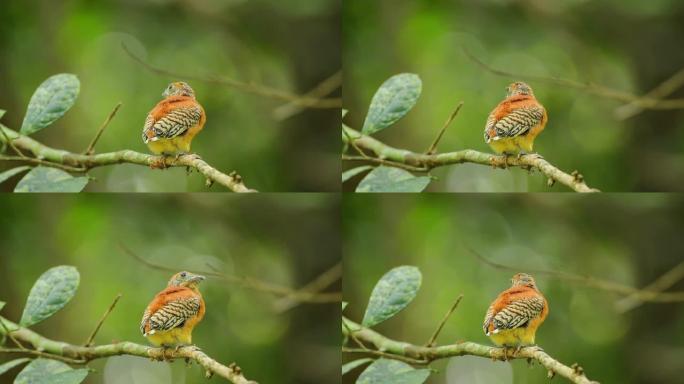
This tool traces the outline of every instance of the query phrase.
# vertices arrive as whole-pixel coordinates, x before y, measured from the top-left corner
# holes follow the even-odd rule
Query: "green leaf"
[[[342,175],[342,181],[343,183],[355,176],[365,171],[372,169],[373,167],[369,165],[365,165],[346,170]]]
[[[88,374],[88,369],[73,369],[66,364],[59,361],[39,358],[34,360],[23,369],[16,377],[14,384],[77,384],[82,382]]]
[[[20,132],[25,135],[29,135],[38,131],[48,126],[61,117],[72,107],[79,93],[80,87],[80,83],[77,77],[72,74],[58,74],[50,77],[41,84],[36,90],[30,100],[27,110]]]
[[[6,110],[4,110],[0,109],[0,118],[2,118],[6,112]]]
[[[74,177],[64,171],[55,168],[38,166],[34,168],[19,181],[13,192],[43,192],[76,193],[82,191],[89,181],[89,177]]]
[[[356,384],[423,384],[431,373],[429,369],[415,369],[409,365],[400,361],[385,359],[378,359],[366,368],[357,379]]]
[[[421,285],[422,276],[418,268],[411,266],[401,266],[392,269],[383,276],[374,287],[362,323],[365,327],[371,327],[386,320],[399,312],[407,306],[415,297]]]
[[[369,358],[362,358],[360,359],[354,360],[347,363],[342,366],[342,375],[344,375],[350,371],[362,365],[373,361],[373,359]]]
[[[344,310],[348,304],[348,302],[342,302],[342,311],[344,311]],[[3,306],[0,306],[0,310],[2,307]]]
[[[362,129],[362,133],[370,135],[387,127],[393,124],[400,119],[413,108],[421,93],[422,87],[422,83],[418,75],[407,73],[403,73],[391,77],[382,84],[373,97]]]
[[[0,310],[2,310],[6,304],[6,302],[0,301]]]
[[[345,116],[348,112],[348,110],[344,109],[342,109],[342,118],[346,117]],[[0,114],[0,118],[2,115],[3,114]],[[5,112],[3,111],[2,111],[3,113]]]
[[[379,166],[374,169],[364,177],[357,187],[355,192],[411,192],[415,193],[423,191],[431,181],[431,177],[423,176],[416,177],[409,172],[395,167]]]
[[[24,171],[31,169],[31,167],[29,166],[20,166],[5,171],[1,173],[0,174],[0,183],[2,183],[12,177]]]
[[[0,365],[0,375],[1,375],[15,367],[31,360],[30,358],[21,358],[13,360],[4,363],[4,364]]]
[[[20,321],[20,325],[27,327],[37,323],[49,317],[62,308],[73,298],[78,287],[80,279],[79,273],[75,267],[71,266],[58,266],[50,269],[41,275],[32,288],[29,294],[25,308]]]

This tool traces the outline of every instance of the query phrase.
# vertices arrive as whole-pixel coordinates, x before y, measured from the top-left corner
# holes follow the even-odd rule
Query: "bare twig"
[[[409,364],[424,366],[431,362],[427,360],[416,359],[395,354],[387,353],[381,351],[368,349],[358,348],[352,348],[342,347],[342,353],[358,353],[367,354],[375,356],[388,358],[405,362]]]
[[[684,262],[682,262],[666,272],[644,288],[642,292],[652,292],[652,296],[656,296],[661,294],[660,292],[664,291],[684,279]],[[637,294],[633,294],[615,301],[615,307],[619,313],[624,313],[633,309],[642,304],[645,300]]]
[[[123,296],[120,292],[115,298],[107,310],[103,315],[99,321],[96,327],[91,334],[85,343],[84,346],[88,347],[92,345],[94,339],[97,333],[108,316],[112,311],[119,300]]]
[[[515,73],[494,68],[485,63],[473,55],[464,47],[462,47],[464,54],[482,68],[491,73],[501,76],[518,79],[524,79],[551,84],[554,84],[572,88],[606,98],[632,103],[637,106],[647,109],[658,109],[662,110],[669,109],[680,109],[684,108],[684,99],[661,100],[648,97],[640,97],[627,92],[615,90],[595,83],[585,83],[573,80],[561,78]]]
[[[223,76],[196,76],[179,73],[154,66],[146,62],[131,52],[122,41],[121,45],[123,49],[132,59],[140,64],[149,71],[159,74],[179,78],[199,81],[227,86],[250,93],[270,98],[292,102],[294,104],[308,108],[315,108],[330,109],[341,108],[342,103],[340,98],[329,98],[321,99],[301,96],[296,94],[253,83],[248,83]]]
[[[367,162],[380,165],[384,165],[404,169],[413,172],[427,172],[430,170],[425,167],[418,167],[397,162],[386,160],[380,158],[359,156],[352,156],[344,155],[340,158],[344,161],[360,161]]]
[[[43,357],[50,359],[58,360],[70,364],[84,364],[88,361],[84,359],[75,359],[62,356],[56,354],[48,353],[36,350],[23,348],[0,348],[0,353],[17,354],[22,354]]]
[[[86,155],[90,155],[94,153],[94,148],[97,142],[115,115],[118,111],[122,104],[123,103],[119,102],[110,113],[97,132],[95,136],[90,143],[87,148],[87,149],[82,153]]]
[[[296,293],[301,296],[314,295],[322,291],[338,280],[342,277],[342,263],[339,262],[326,271],[319,275],[313,280],[296,290]],[[292,295],[286,295],[278,300],[272,305],[277,312],[284,312],[292,308],[302,301],[300,300],[293,299]]]
[[[308,292],[302,292],[291,288],[249,277],[244,277],[227,274],[219,272],[203,271],[192,271],[192,272],[206,276],[220,279],[232,284],[239,284],[255,290],[280,296],[285,296],[295,301],[309,303],[319,303],[321,304],[339,302],[341,301],[341,292],[335,292],[316,293]],[[170,267],[164,265],[153,263],[141,257],[126,247],[123,243],[119,243],[119,247],[127,254],[147,266],[151,268],[171,272],[177,272],[178,268]]]
[[[342,83],[342,71],[338,71],[317,85],[311,90],[303,95],[304,97],[315,98],[321,98],[329,95],[330,93],[339,88]],[[293,102],[289,102],[276,108],[273,112],[274,119],[281,121],[293,116],[305,109],[307,107]]]
[[[668,96],[684,85],[684,68],[682,68],[669,78],[664,81],[647,93],[640,100],[643,102],[647,103],[649,102],[642,99],[649,99],[660,100]],[[642,112],[645,108],[637,102],[631,102],[615,108],[614,114],[619,120],[624,120],[634,116]]]
[[[435,153],[438,144],[450,123],[454,120],[464,103],[462,100],[456,107],[454,111],[450,115],[444,124],[438,135],[425,153],[431,155]]]
[[[425,345],[425,346],[430,347],[434,346],[437,338],[443,327],[449,318],[455,310],[462,299],[464,294],[460,294],[450,308],[448,312],[447,312],[435,331]]]
[[[622,284],[599,279],[592,277],[557,271],[525,268],[525,271],[534,274],[550,276],[557,279],[568,281],[603,290],[624,295],[632,295],[633,298],[641,301],[666,303],[671,302],[680,302],[684,301],[684,292],[660,292],[649,290],[636,288]],[[466,247],[476,258],[485,264],[497,269],[513,271],[521,271],[521,266],[513,267],[501,264],[488,260],[476,251],[470,248]]]

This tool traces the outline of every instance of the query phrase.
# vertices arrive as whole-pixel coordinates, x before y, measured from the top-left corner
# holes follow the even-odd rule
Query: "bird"
[[[487,119],[484,132],[484,140],[497,154],[516,154],[520,157],[523,154],[532,152],[535,138],[544,129],[548,119],[547,111],[536,99],[531,87],[523,82],[514,82],[507,87],[507,97],[491,111]]]
[[[489,307],[484,318],[483,329],[485,334],[498,346],[504,346],[504,358],[506,359],[506,348],[515,346],[517,353],[521,347],[535,345],[535,335],[538,328],[545,320],[549,312],[549,307],[547,301],[537,287],[533,277],[524,273],[517,273],[511,278],[512,286],[499,294]]]
[[[140,326],[140,331],[153,345],[158,346],[179,348],[186,345],[192,345],[192,330],[203,318],[206,310],[203,298],[198,289],[198,284],[206,278],[204,276],[193,274],[184,270],[173,275],[168,282],[167,287],[156,295],[145,309]]]
[[[162,94],[164,98],[148,113],[144,125],[142,135],[143,142],[147,145],[151,152],[157,155],[174,155],[178,156],[189,153],[192,140],[203,128],[206,121],[205,111],[195,98],[195,92],[187,83],[180,81],[170,83]]]

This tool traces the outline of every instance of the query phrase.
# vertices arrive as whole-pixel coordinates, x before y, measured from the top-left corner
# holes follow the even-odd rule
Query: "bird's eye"
[[[186,277],[186,273],[184,272],[183,271],[180,275],[180,277],[185,278]]]

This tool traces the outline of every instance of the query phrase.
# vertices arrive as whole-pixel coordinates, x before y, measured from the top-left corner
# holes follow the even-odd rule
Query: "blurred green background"
[[[652,194],[577,197],[568,195],[506,195],[495,199],[482,195],[376,196],[346,195],[343,204],[344,263],[343,300],[349,302],[344,314],[353,321],[361,322],[372,289],[381,276],[395,266],[416,265],[423,274],[422,286],[415,300],[404,311],[374,328],[388,337],[416,344],[425,343],[459,294],[465,295],[456,311],[448,321],[437,341],[441,345],[464,340],[493,345],[482,331],[482,322],[488,306],[500,292],[510,287],[510,278],[516,272],[544,269],[586,275],[635,287],[644,287],[684,260],[684,246],[681,241],[681,229],[684,225],[684,196]],[[589,378],[604,383],[680,383],[684,370],[684,303],[661,304],[647,303],[622,313],[616,307],[620,295],[540,275],[533,275],[549,303],[550,314],[537,333],[537,343],[549,354],[567,365],[577,362],[584,368]],[[432,363],[436,370],[427,383],[466,384],[549,383],[545,370],[538,365],[530,369],[522,359],[507,363],[472,357],[459,357]],[[465,249],[466,245],[490,260],[517,268],[513,271],[495,269],[481,262]],[[476,381],[469,375],[496,372],[497,379]],[[345,377],[344,383],[353,383],[360,369]],[[670,291],[684,291],[684,282],[680,281]],[[361,356],[344,356],[344,362]],[[566,382],[558,376],[553,382]]]
[[[479,59],[498,69],[533,75],[554,76],[598,84],[636,94],[645,94],[684,66],[684,52],[680,49],[684,34],[684,2],[676,0],[615,0],[601,1],[579,0],[541,1],[485,0],[379,1],[345,0],[343,9],[344,108],[350,110],[344,121],[352,128],[361,129],[373,93],[390,76],[403,72],[417,73],[423,79],[423,93],[414,109],[400,122],[376,135],[387,144],[420,152],[426,150],[459,101],[466,102],[438,146],[440,153],[468,148],[491,152],[482,139],[487,114],[504,98],[508,83],[522,79],[498,76],[484,70],[462,53],[461,46],[465,46]],[[614,111],[621,103],[560,86],[529,81],[538,99],[548,110],[549,122],[545,131],[536,139],[535,149],[553,164],[569,173],[576,169],[584,175],[589,185],[605,191],[682,191],[684,174],[684,110],[648,111],[626,120],[615,119]],[[467,164],[445,167],[431,172],[440,179],[432,183],[428,191],[547,191],[546,179],[538,174],[530,176],[523,170],[494,170],[478,165]],[[353,190],[360,176],[345,185],[345,190]],[[679,89],[670,98],[684,98],[684,89]],[[557,184],[552,190],[565,191],[565,187]]]
[[[184,80],[153,74],[131,59],[121,48],[122,41],[136,54],[153,65],[184,74],[200,76],[220,75],[302,94],[340,70],[341,0],[302,0],[283,2],[276,0],[110,0],[96,1],[74,0],[11,0],[2,2],[0,17],[0,109],[8,110],[1,123],[18,131],[23,119],[29,99],[40,83],[53,74],[64,72],[77,74],[81,82],[81,93],[75,105],[61,120],[33,136],[46,145],[78,152],[84,150],[116,103],[124,103],[95,149],[99,152],[127,149],[148,152],[140,137],[147,112],[162,98],[161,93],[171,80]],[[334,109],[310,109],[285,120],[274,118],[273,111],[284,102],[214,84],[188,80],[207,113],[206,129],[194,140],[192,150],[218,169],[228,172],[235,170],[243,177],[247,186],[262,191],[339,191],[339,137],[333,128],[339,126],[339,111]],[[186,176],[184,169],[156,171],[133,165],[118,165],[95,169],[90,174],[98,179],[87,187],[86,191],[205,191],[204,179],[196,174]],[[14,181],[2,186],[3,190],[12,190]],[[0,164],[0,171],[10,167],[6,164]],[[217,185],[211,191],[223,191]]]
[[[16,322],[20,319],[28,293],[36,279],[49,268],[58,265],[74,265],[81,274],[80,286],[73,300],[54,316],[31,328],[49,338],[79,344],[84,342],[118,292],[124,294],[96,337],[96,345],[125,340],[147,344],[138,328],[143,310],[156,293],[165,287],[171,273],[149,268],[123,252],[118,246],[119,242],[150,261],[184,270],[206,271],[215,268],[222,272],[292,287],[303,286],[340,261],[340,236],[338,197],[306,194],[242,199],[229,195],[185,194],[187,195],[46,197],[6,196],[0,203],[0,301],[8,302],[1,315]],[[237,362],[248,378],[263,383],[328,383],[339,381],[339,304],[302,304],[284,312],[273,309],[279,298],[247,287],[209,278],[199,286],[207,305],[206,317],[193,331],[193,342],[211,356],[223,363]],[[127,383],[205,383],[204,371],[196,365],[186,369],[183,360],[168,364],[124,356],[92,361],[89,366],[97,370],[88,376],[86,383],[122,384]],[[0,383],[11,383],[19,368],[0,377]],[[338,281],[326,291],[340,291]],[[0,361],[8,360],[9,356],[0,354]]]

